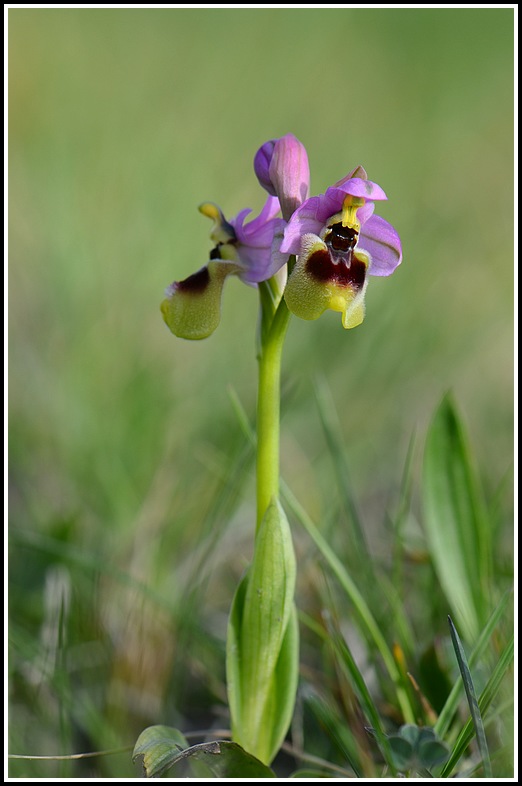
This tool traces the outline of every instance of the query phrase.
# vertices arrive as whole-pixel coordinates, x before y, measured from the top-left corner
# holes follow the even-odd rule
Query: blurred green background
[[[313,193],[320,193],[360,163],[390,198],[377,211],[396,227],[403,241],[404,263],[392,277],[369,282],[366,320],[358,330],[343,331],[339,315],[329,312],[317,322],[292,321],[285,351],[282,444],[282,473],[305,508],[319,521],[329,515],[332,469],[314,399],[317,379],[329,385],[353,483],[377,556],[390,551],[380,524],[397,488],[413,433],[421,444],[431,415],[443,392],[452,389],[469,431],[486,488],[493,492],[511,469],[513,432],[513,14],[512,9],[9,9],[9,272],[11,752],[48,754],[132,744],[142,727],[153,722],[208,724],[208,694],[217,706],[223,697],[222,644],[233,587],[251,554],[254,514],[252,458],[230,397],[237,396],[252,421],[255,415],[257,294],[236,279],[226,282],[220,329],[205,342],[187,343],[171,336],[158,313],[165,286],[197,270],[208,260],[210,223],[196,211],[201,201],[217,201],[229,217],[247,205],[258,211],[265,199],[252,170],[253,154],[265,140],[293,132],[309,150]],[[14,774],[54,777],[64,772],[57,764],[23,764]],[[121,775],[132,771],[127,753],[103,766]]]

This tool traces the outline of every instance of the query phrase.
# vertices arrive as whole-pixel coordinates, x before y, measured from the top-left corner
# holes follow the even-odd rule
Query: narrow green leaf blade
[[[503,596],[481,632],[480,636],[471,653],[469,660],[469,664],[470,668],[476,664],[485,651],[486,648],[492,635],[503,616],[509,600],[512,596],[512,591],[508,590]],[[457,709],[462,688],[462,681],[459,679],[454,685],[438,718],[434,728],[436,733],[439,737],[444,738],[450,726]]]
[[[447,599],[459,624],[467,639],[473,640],[477,638],[488,611],[488,594],[486,590],[489,571],[489,556],[491,552],[490,531],[485,515],[483,503],[474,474],[463,428],[450,398],[446,396],[436,412],[428,433],[425,451],[423,478],[423,502],[426,533],[435,570]]]
[[[476,739],[483,762],[484,771],[484,775],[487,779],[492,777],[491,765],[488,747],[481,714],[474,687],[466,656],[456,629],[450,617],[448,617],[452,641],[463,681],[471,716],[475,730]]]
[[[497,695],[504,676],[510,667],[514,656],[514,637],[512,637],[502,653],[481,695],[478,700],[478,703],[482,717],[485,717],[490,704]],[[461,730],[456,741],[448,761],[441,772],[441,777],[448,777],[459,760],[473,737],[474,731],[474,727],[471,717]]]

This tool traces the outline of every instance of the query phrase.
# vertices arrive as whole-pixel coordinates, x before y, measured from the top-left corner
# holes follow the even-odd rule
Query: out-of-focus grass
[[[508,9],[125,9],[9,9],[9,245],[11,613],[11,751],[44,755],[131,744],[143,726],[154,721],[203,726],[223,699],[223,636],[233,588],[250,554],[254,520],[252,458],[229,398],[232,387],[251,418],[255,411],[257,294],[234,279],[226,284],[221,327],[209,340],[194,344],[174,339],[162,323],[158,307],[165,285],[196,270],[208,259],[210,225],[195,209],[202,200],[217,200],[228,215],[264,202],[251,167],[253,153],[264,140],[292,131],[307,146],[316,194],[361,162],[390,198],[379,212],[396,226],[403,241],[404,263],[391,279],[372,279],[367,296],[367,317],[361,329],[345,332],[332,312],[314,324],[293,320],[285,351],[282,474],[307,510],[330,530],[339,548],[350,549],[339,530],[332,468],[314,398],[315,377],[327,379],[339,417],[339,431],[373,555],[387,559],[392,547],[382,523],[387,503],[396,494],[412,431],[422,434],[441,393],[451,388],[468,425],[487,489],[492,494],[510,469],[512,450],[513,11]],[[69,765],[22,764],[14,774],[37,777],[70,775]],[[125,756],[96,765],[87,774],[133,774]],[[321,580],[312,560],[302,580],[302,609],[309,598],[304,579]]]

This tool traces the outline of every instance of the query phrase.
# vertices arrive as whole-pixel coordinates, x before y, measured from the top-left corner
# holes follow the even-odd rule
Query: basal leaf
[[[133,752],[133,762],[141,760],[145,778],[157,778],[167,774],[171,778],[239,778],[243,779],[274,778],[276,773],[244,750],[238,744],[228,741],[213,741],[190,746],[181,732],[174,728],[163,726],[154,726],[146,729],[140,734]]]
[[[299,629],[295,605],[292,610],[280,651],[267,699],[265,710],[265,725],[262,729],[262,738],[266,738],[265,746],[269,752],[267,760],[271,761],[281,746],[292,720],[298,683],[299,669]]]
[[[297,685],[298,655],[298,637],[293,600],[296,569],[290,528],[283,510],[277,501],[273,501],[266,513],[256,538],[253,561],[236,594],[230,615],[227,646],[227,676],[232,724],[233,739],[264,762],[269,763],[275,755],[286,733],[292,716]]]
[[[248,576],[248,571],[243,577],[236,590],[232,603],[228,625],[226,647],[226,671],[228,703],[233,725],[241,722],[242,712],[241,666],[243,659],[241,647],[241,634],[244,603],[247,588]]]
[[[276,777],[274,771],[246,751],[239,744],[222,740],[194,745],[179,753],[173,761],[169,770],[169,777],[180,778],[201,778],[255,780]]]
[[[156,725],[145,729],[139,736],[134,748],[132,758],[134,763],[141,759],[145,777],[158,777],[169,768],[181,750],[188,747],[188,743],[182,733],[178,729],[160,725]]]

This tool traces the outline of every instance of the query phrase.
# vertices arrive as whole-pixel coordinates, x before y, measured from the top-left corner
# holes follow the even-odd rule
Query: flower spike
[[[196,273],[168,287],[161,307],[165,321],[175,335],[191,339],[206,338],[219,325],[222,289],[227,275],[235,274],[246,283],[254,286],[277,275],[277,285],[281,293],[285,280],[284,297],[290,311],[303,319],[315,319],[327,309],[341,312],[344,328],[353,328],[364,320],[364,298],[369,276],[389,276],[402,261],[401,241],[395,229],[381,217],[374,215],[375,203],[388,198],[379,184],[369,180],[363,166],[357,167],[319,196],[309,197],[310,174],[306,149],[293,134],[263,143],[254,157],[254,169],[259,182],[269,195],[259,216],[245,224],[250,209],[245,209],[229,222],[215,203],[204,203],[198,209],[215,223],[211,235],[214,245],[208,263]],[[286,262],[293,256],[297,259],[287,278]],[[276,217],[280,209],[284,218]]]

